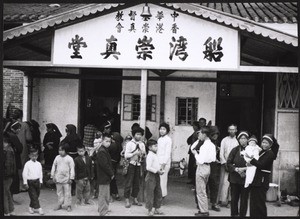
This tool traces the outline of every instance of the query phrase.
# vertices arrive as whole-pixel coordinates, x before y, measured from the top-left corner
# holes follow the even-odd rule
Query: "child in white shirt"
[[[147,174],[145,178],[146,198],[146,207],[148,210],[148,215],[152,217],[155,213],[159,215],[163,214],[159,209],[161,206],[162,196],[162,192],[160,182],[160,176],[164,173],[161,168],[157,154],[157,147],[158,149],[157,142],[154,140],[150,139],[147,143],[149,150],[149,152],[146,159],[146,166]],[[154,212],[152,211],[153,207],[155,208]]]
[[[248,145],[243,152],[240,153],[244,155],[244,158],[247,163],[252,159],[248,158],[253,156],[257,161],[259,157],[259,153],[262,149],[257,145],[258,142],[256,137],[252,135],[248,141]],[[244,187],[247,188],[252,182],[254,178],[256,171],[256,166],[254,166],[250,165],[252,166],[247,166],[245,183]],[[245,155],[246,153],[247,155],[246,157]]]
[[[29,153],[29,156],[30,160],[25,163],[22,174],[25,188],[28,189],[28,193],[30,198],[29,213],[33,214],[33,213],[37,211],[40,215],[43,215],[44,213],[40,205],[39,201],[40,189],[43,182],[43,175],[41,163],[37,161],[38,155],[38,151],[35,149],[31,149]]]

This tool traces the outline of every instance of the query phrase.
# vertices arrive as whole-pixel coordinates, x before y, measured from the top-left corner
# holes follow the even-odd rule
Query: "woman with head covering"
[[[21,155],[23,148],[23,146],[16,134],[20,130],[21,126],[17,121],[13,121],[9,119],[3,119],[3,134],[5,133],[9,136],[11,143],[11,145],[14,151],[15,155],[16,168],[16,172],[14,175],[13,181],[10,188],[11,194],[19,194],[20,190],[20,179],[17,171],[22,169],[21,156]]]
[[[275,152],[278,152],[279,146],[276,140],[273,135],[269,134],[265,134],[262,138],[261,147],[262,149],[259,154],[259,158],[255,160],[254,156],[248,156],[251,160],[246,164],[256,166],[256,171],[252,182],[250,188],[250,217],[257,218],[263,218],[267,217],[266,198],[266,192],[268,191],[269,185],[270,175],[272,167],[273,161],[277,158],[273,151],[271,147],[275,146]]]
[[[77,152],[77,148],[78,146],[82,146],[83,144],[79,136],[76,131],[76,126],[72,124],[68,124],[67,126],[66,124],[66,131],[67,135],[60,143],[66,145],[67,151],[66,149],[67,154],[73,158],[74,159],[78,156]],[[75,195],[76,184],[74,180],[71,185],[71,192],[72,196],[76,196]]]
[[[245,180],[246,162],[243,156],[243,152],[247,145],[249,137],[249,133],[246,131],[242,131],[238,134],[237,138],[239,145],[231,150],[227,160],[227,166],[229,173],[229,179],[231,190],[231,216],[234,217],[238,216],[241,217],[245,217],[247,212],[248,200],[248,196],[249,192],[248,188],[244,188]],[[240,201],[240,207],[238,208],[239,199]]]
[[[29,125],[32,136],[31,146],[36,149],[38,150],[38,154],[40,155],[41,151],[41,134],[39,128],[40,126],[37,121],[33,120],[29,120],[31,121],[25,122]],[[40,162],[40,157],[38,159]]]
[[[58,154],[58,146],[59,148],[60,139],[62,136],[58,128],[55,124],[51,123],[47,123],[49,124],[46,124],[47,132],[44,137],[43,141],[44,151],[45,164],[45,168],[50,170],[52,166],[53,162],[55,158]]]

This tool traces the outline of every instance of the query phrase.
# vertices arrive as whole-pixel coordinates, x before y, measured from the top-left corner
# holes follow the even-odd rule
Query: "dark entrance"
[[[245,130],[249,131],[252,134],[256,135],[257,139],[261,137],[262,105],[262,92],[263,74],[259,73],[233,73],[219,72],[218,75],[219,82],[217,88],[217,96],[216,119],[216,125],[220,128],[221,138],[227,136],[227,128],[232,122],[238,126],[238,131]]]
[[[99,120],[103,112],[109,110],[109,111],[114,119],[113,130],[114,131],[120,132],[120,113],[122,86],[122,80],[117,80],[111,77],[122,76],[122,69],[82,69],[80,73],[84,76],[81,82],[81,101],[80,114],[81,134],[83,137],[83,129],[86,124],[91,117],[95,119],[96,117],[96,124],[99,126],[101,122]]]

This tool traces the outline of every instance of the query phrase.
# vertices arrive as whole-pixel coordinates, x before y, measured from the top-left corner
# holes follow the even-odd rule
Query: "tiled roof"
[[[296,47],[298,44],[298,37],[288,34],[260,25],[260,24],[245,18],[205,7],[198,4],[182,3],[178,3],[174,4],[168,3],[170,4],[162,4],[163,6],[171,8],[199,17],[231,27],[237,29],[258,35],[268,38],[277,40],[279,42],[283,42],[287,44],[291,44]],[[77,10],[70,11],[30,23],[30,24],[12,29],[7,31],[4,31],[3,36],[4,41],[17,37],[42,30],[57,25],[93,14],[105,11],[110,9],[121,5],[122,4],[92,4],[85,7],[83,7]]]
[[[297,23],[297,2],[279,2],[259,3],[255,3],[196,3],[199,5],[238,16],[258,22],[267,23]],[[24,23],[31,22],[74,9],[87,5],[85,4],[60,4],[60,7],[49,7],[49,4],[10,4],[6,3],[4,6],[4,22],[11,22]]]

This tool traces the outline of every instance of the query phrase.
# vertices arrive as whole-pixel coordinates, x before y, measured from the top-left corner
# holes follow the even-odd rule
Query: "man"
[[[215,146],[211,141],[209,138],[210,130],[208,127],[203,127],[199,132],[198,136],[200,142],[200,140],[204,142],[201,146],[198,153],[195,149],[198,145],[198,141],[197,141],[192,145],[191,150],[195,157],[197,165],[196,176],[196,188],[197,198],[199,209],[199,211],[194,215],[197,216],[209,216],[208,207],[208,200],[206,190],[206,185],[208,181],[210,173],[210,163],[214,162],[216,159],[216,150]]]
[[[210,129],[210,139],[215,146],[216,150],[216,161],[210,163],[211,171],[208,182],[208,185],[210,193],[210,202],[212,206],[212,210],[219,212],[220,211],[220,207],[218,205],[218,199],[217,201],[219,188],[220,178],[220,169],[219,152],[220,150],[218,144],[219,130],[217,126],[211,126]]]
[[[230,185],[228,179],[228,172],[226,166],[226,164],[229,154],[233,148],[239,145],[239,144],[236,138],[237,129],[237,125],[233,124],[232,124],[228,126],[228,130],[229,136],[226,137],[221,141],[220,154],[221,170],[220,174],[219,195],[219,202],[220,200],[222,206],[227,206],[228,208],[229,200],[229,187]]]

